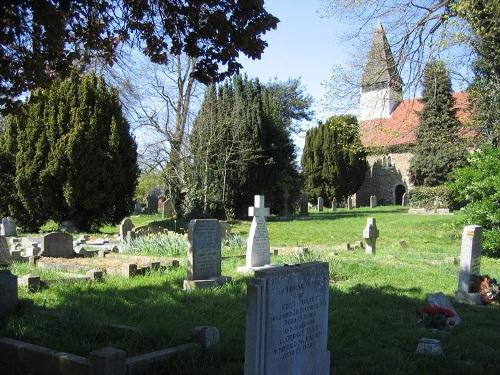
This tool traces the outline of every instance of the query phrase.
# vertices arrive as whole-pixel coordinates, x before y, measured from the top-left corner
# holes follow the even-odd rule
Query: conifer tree
[[[357,191],[363,181],[367,166],[366,159],[366,153],[360,141],[357,119],[351,115],[331,116],[323,125],[310,129],[307,133],[301,162],[304,178],[304,189],[310,198],[316,198],[320,196],[330,199],[334,197],[339,200]]]
[[[443,61],[432,61],[425,68],[423,79],[423,95],[424,109],[419,113],[420,124],[417,134],[417,140],[414,149],[414,155],[410,162],[410,174],[412,182],[417,185],[434,186],[441,184],[447,181],[449,173],[455,168],[463,164],[465,160],[465,150],[459,136],[459,123],[456,117],[456,111],[454,107],[454,100],[451,89],[451,81]]]

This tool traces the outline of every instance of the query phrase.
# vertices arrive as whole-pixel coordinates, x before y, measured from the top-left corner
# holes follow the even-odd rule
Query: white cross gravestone
[[[376,225],[376,218],[367,218],[367,224],[363,232],[363,238],[365,239],[366,245],[365,249],[365,253],[369,255],[375,255],[376,251],[376,241],[379,236],[379,231]]]
[[[255,271],[255,276],[250,282],[247,289],[246,325],[245,340],[245,356],[244,375],[328,375],[330,368],[330,353],[327,349],[328,333],[329,277],[328,262],[311,262],[277,268],[269,268]]]
[[[351,196],[350,195],[347,199],[347,209],[350,210],[353,208],[353,205]]]
[[[317,208],[318,212],[322,212],[324,208],[324,199],[322,197],[318,197],[317,204]]]
[[[482,252],[482,227],[477,225],[470,225],[464,227],[462,238],[461,248],[460,267],[458,285],[458,289],[455,296],[457,300],[472,304],[482,304],[479,293],[473,293],[472,290],[471,285],[473,281],[473,276],[480,276],[480,263]]]
[[[377,199],[375,195],[371,195],[373,196],[370,196],[370,208],[374,208],[377,207]]]
[[[269,216],[270,212],[269,208],[265,207],[265,198],[261,195],[256,195],[254,198],[254,207],[249,207],[249,216],[253,216],[248,239],[247,241],[246,264],[244,267],[238,267],[238,272],[249,272],[259,267],[270,266],[270,246],[269,239],[265,217]]]

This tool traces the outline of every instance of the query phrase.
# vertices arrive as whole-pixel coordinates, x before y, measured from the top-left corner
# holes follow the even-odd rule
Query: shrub
[[[432,187],[417,187],[409,192],[409,201],[411,207],[416,207],[429,209],[440,208],[451,208],[452,204],[448,187],[444,185]]]
[[[484,231],[483,248],[485,254],[494,257],[500,257],[500,148],[495,148],[482,151],[478,151],[470,155],[468,165],[458,169],[453,173],[453,180],[449,185],[454,200],[459,204],[465,205],[465,214],[462,220],[462,224],[472,224],[481,225]]]

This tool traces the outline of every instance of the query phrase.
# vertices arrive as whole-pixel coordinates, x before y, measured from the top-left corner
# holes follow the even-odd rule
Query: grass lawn
[[[459,257],[461,228],[453,224],[455,216],[411,215],[396,207],[380,207],[376,209],[314,213],[309,220],[271,221],[268,226],[272,247],[309,246],[313,251],[305,260],[326,260],[330,265],[329,349],[332,356],[331,373],[344,374],[386,373],[391,374],[500,374],[500,318],[500,308],[496,306],[478,306],[454,304],[465,323],[449,332],[436,333],[417,327],[415,309],[424,305],[427,294],[440,291],[451,297],[456,291],[459,265],[452,260]],[[86,356],[91,350],[107,346],[122,348],[130,355],[184,342],[193,326],[210,325],[220,328],[221,341],[217,350],[180,356],[163,370],[165,374],[241,374],[244,362],[246,285],[249,279],[236,273],[236,267],[244,264],[244,259],[234,257],[222,260],[223,275],[232,276],[234,281],[220,288],[187,292],[181,290],[186,273],[186,261],[181,262],[181,267],[164,273],[154,272],[146,276],[127,279],[109,276],[102,284],[83,283],[53,287],[34,294],[21,291],[21,297],[33,299],[34,303],[0,323],[0,336],[24,339],[30,342]],[[361,251],[348,252],[336,249],[341,243],[359,241],[368,216],[376,218],[380,233],[376,255],[370,258]],[[441,340],[445,354],[443,358],[433,359],[414,356],[418,341],[421,337],[435,337]],[[500,278],[500,260],[482,257],[481,272]],[[142,334],[121,332],[99,324],[100,321],[140,327]],[[298,257],[291,255],[272,255],[272,263],[297,263]],[[247,236],[250,223],[242,222],[233,226],[233,231]],[[13,273],[24,274],[32,271],[25,263],[12,266]],[[398,240],[405,240],[408,244],[407,250],[400,247]]]

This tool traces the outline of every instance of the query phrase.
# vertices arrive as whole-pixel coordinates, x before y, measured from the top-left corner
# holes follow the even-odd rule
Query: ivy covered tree
[[[129,213],[138,174],[136,144],[129,131],[129,125],[122,113],[117,90],[107,86],[102,78],[90,74],[81,78],[74,74],[70,79],[54,84],[47,90],[36,90],[22,108],[22,112],[7,123],[2,146],[11,155],[15,155],[15,194],[17,199],[9,206],[9,210],[19,224],[29,231],[37,229],[50,218],[56,221],[72,220],[79,229],[88,230],[94,229],[105,223],[116,223]]]
[[[448,180],[449,173],[455,168],[463,165],[466,155],[465,147],[459,136],[459,123],[456,117],[456,111],[454,107],[454,99],[452,95],[451,82],[447,69],[442,61],[431,61],[425,68],[423,78],[423,97],[424,107],[419,114],[420,122],[415,146],[413,151],[414,155],[410,162],[410,178],[415,185],[432,186],[440,185]]]
[[[366,159],[366,152],[360,141],[359,130],[356,117],[349,115],[331,116],[325,123],[307,131],[301,163],[304,177],[304,189],[310,198],[316,198],[320,196],[330,199],[334,197],[338,200],[356,192],[363,182],[367,166]]]
[[[190,140],[191,162],[188,168],[186,211],[192,215],[210,215],[243,217],[247,215],[247,207],[252,203],[254,194],[262,194],[266,196],[266,201],[273,213],[280,213],[284,205],[284,197],[288,192],[290,203],[299,195],[298,173],[295,162],[295,149],[291,138],[293,119],[305,118],[309,113],[310,98],[288,82],[283,83],[281,88],[275,81],[272,86],[263,85],[257,80],[250,80],[245,77],[237,76],[230,82],[226,82],[218,88],[209,86],[201,109],[195,121]]]

